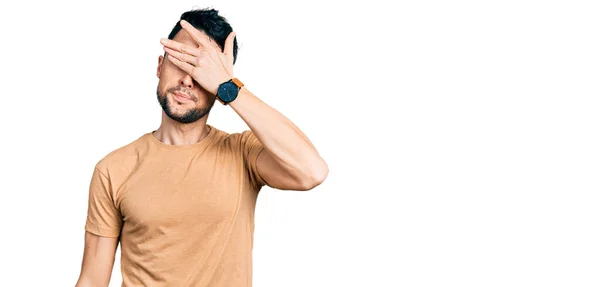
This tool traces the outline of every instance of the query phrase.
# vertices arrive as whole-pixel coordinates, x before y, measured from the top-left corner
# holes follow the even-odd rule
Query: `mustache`
[[[195,94],[188,89],[180,86],[177,87],[174,87],[167,90],[167,92],[173,93],[177,92],[178,93],[184,94],[188,96],[195,102],[199,101]]]

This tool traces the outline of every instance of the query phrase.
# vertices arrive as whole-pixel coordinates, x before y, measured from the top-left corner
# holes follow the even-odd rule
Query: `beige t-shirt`
[[[94,234],[109,237],[120,237],[122,286],[147,286],[250,287],[252,283],[252,255],[255,206],[259,190],[267,183],[257,173],[256,160],[263,147],[250,130],[239,133],[228,134],[209,125],[211,129],[207,137],[197,143],[188,145],[170,145],[160,142],[150,131],[129,144],[113,151],[98,162],[94,170],[90,185],[88,211],[85,230]]]

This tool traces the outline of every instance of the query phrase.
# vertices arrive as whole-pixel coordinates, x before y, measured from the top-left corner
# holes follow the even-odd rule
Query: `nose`
[[[194,86],[194,81],[192,77],[188,74],[185,74],[180,80],[179,84],[182,86],[187,87],[185,88],[192,89]]]

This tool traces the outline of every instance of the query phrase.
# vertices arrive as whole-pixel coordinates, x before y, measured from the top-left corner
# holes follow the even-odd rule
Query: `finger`
[[[180,24],[185,31],[195,40],[195,42],[205,48],[209,48],[212,46],[210,43],[208,35],[204,35],[198,30],[186,21],[184,20],[180,20]]]
[[[233,64],[234,57],[233,52],[234,46],[234,42],[236,34],[233,30],[228,36],[225,42],[224,52],[223,52],[227,57],[229,61],[228,62],[228,63]]]
[[[188,54],[181,53],[165,46],[163,46],[163,50],[180,61],[188,63],[194,66],[197,66],[198,64],[197,58]]]
[[[197,57],[201,55],[201,54],[200,50],[195,47],[188,45],[172,40],[163,38],[160,42],[165,46],[179,52],[191,55]]]
[[[194,68],[192,65],[177,59],[174,57],[170,55],[167,55],[167,59],[170,61],[179,68],[185,72],[189,75],[192,75],[192,72]]]

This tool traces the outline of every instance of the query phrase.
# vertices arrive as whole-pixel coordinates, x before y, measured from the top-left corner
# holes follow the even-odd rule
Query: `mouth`
[[[173,92],[174,97],[177,101],[181,102],[185,102],[192,101],[194,100],[189,96],[186,94],[178,92]]]

